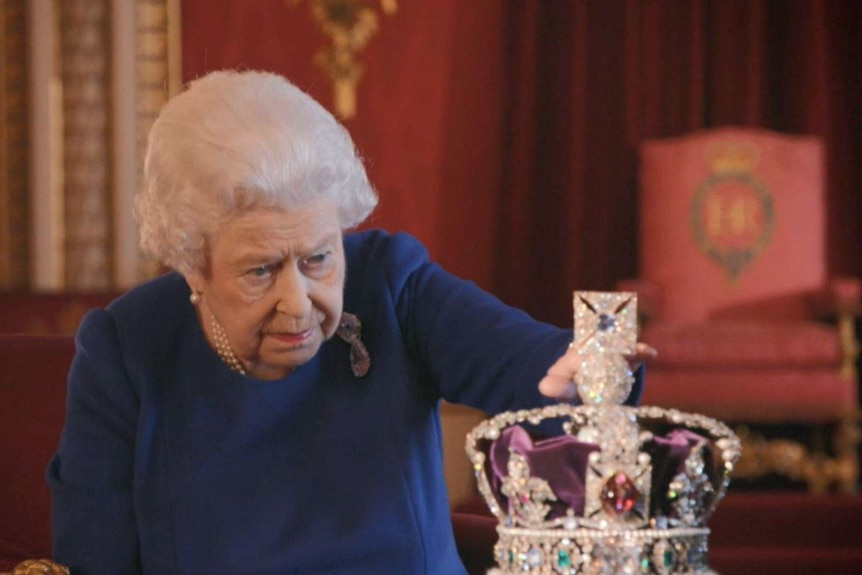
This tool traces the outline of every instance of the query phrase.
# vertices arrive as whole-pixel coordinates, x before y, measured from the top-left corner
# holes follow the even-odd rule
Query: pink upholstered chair
[[[776,472],[807,483],[812,491],[826,491],[836,484],[842,491],[854,491],[858,477],[858,390],[854,366],[859,348],[853,327],[860,310],[860,280],[828,278],[825,254],[826,228],[824,151],[818,138],[785,135],[758,129],[724,128],[643,143],[640,150],[640,279],[623,283],[619,288],[639,291],[643,319],[641,339],[659,349],[658,359],[650,364],[644,402],[709,414],[735,424],[800,424],[832,432],[833,443],[815,452],[802,443],[779,439],[770,442],[751,436],[737,470],[740,477]],[[818,320],[831,317],[831,325]]]

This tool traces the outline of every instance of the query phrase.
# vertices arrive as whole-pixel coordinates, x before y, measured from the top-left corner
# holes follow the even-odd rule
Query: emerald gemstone
[[[671,567],[674,562],[674,552],[672,548],[669,548],[664,551],[663,556],[664,567]]]
[[[558,566],[566,568],[572,566],[572,562],[570,554],[564,550],[559,550],[557,555],[558,561]]]

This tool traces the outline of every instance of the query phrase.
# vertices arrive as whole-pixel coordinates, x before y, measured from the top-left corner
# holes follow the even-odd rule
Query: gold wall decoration
[[[29,183],[29,167],[27,155],[29,147],[27,123],[28,115],[28,91],[26,19],[26,0],[0,0],[0,289],[19,289],[27,287],[29,274],[28,241],[29,205],[28,199]]]
[[[361,0],[309,0],[310,12],[317,26],[331,41],[331,45],[319,52],[315,57],[316,64],[324,70],[333,83],[335,113],[343,119],[348,119],[355,116],[357,108],[357,87],[365,68],[358,60],[358,55],[377,32],[379,28],[378,12]],[[383,14],[390,15],[397,11],[397,0],[380,0],[380,8]],[[296,5],[302,0],[287,0],[290,5]]]

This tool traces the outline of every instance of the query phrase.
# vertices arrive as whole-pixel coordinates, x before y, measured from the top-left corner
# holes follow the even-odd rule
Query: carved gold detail
[[[751,172],[756,166],[760,159],[760,151],[756,145],[745,142],[730,141],[717,143],[708,147],[706,151],[706,157],[712,172],[718,174],[740,173]]]
[[[856,450],[860,437],[859,414],[855,413],[842,419],[837,425],[832,438],[834,455],[830,457],[824,453],[810,450],[798,442],[782,439],[768,440],[743,426],[736,430],[742,442],[742,456],[733,471],[733,477],[751,479],[774,473],[792,480],[805,483],[811,493],[826,493],[834,487],[840,492],[851,493],[856,492],[859,475],[859,462]]]
[[[64,566],[47,559],[39,559],[37,560],[27,560],[20,563],[16,566],[10,575],[70,575],[69,569]]]
[[[331,45],[318,53],[315,57],[315,61],[327,74],[333,82],[335,111],[342,118],[352,118],[356,113],[356,90],[365,68],[356,57],[379,30],[379,22],[377,12],[360,0],[310,0],[310,11],[319,29],[331,39]],[[381,0],[380,4],[382,13],[390,15],[397,11],[397,0]],[[287,0],[289,5],[296,5],[302,0]]]

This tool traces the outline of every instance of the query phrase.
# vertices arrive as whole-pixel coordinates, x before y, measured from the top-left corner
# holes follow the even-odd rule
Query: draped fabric
[[[359,57],[366,69],[358,88],[358,115],[347,122],[381,197],[380,209],[367,224],[416,234],[443,265],[542,319],[566,326],[570,321],[572,289],[612,289],[616,281],[638,274],[637,145],[645,138],[672,136],[703,128],[724,125],[758,126],[785,132],[819,135],[826,142],[828,170],[828,269],[831,274],[862,275],[862,169],[856,159],[862,155],[862,3],[851,0],[577,0],[557,2],[534,0],[443,0],[432,2],[401,0],[397,14],[380,17],[378,34]],[[222,67],[261,68],[283,73],[331,109],[331,83],[313,63],[314,53],[326,45],[308,13],[309,2],[183,0],[183,62],[185,79]]]

